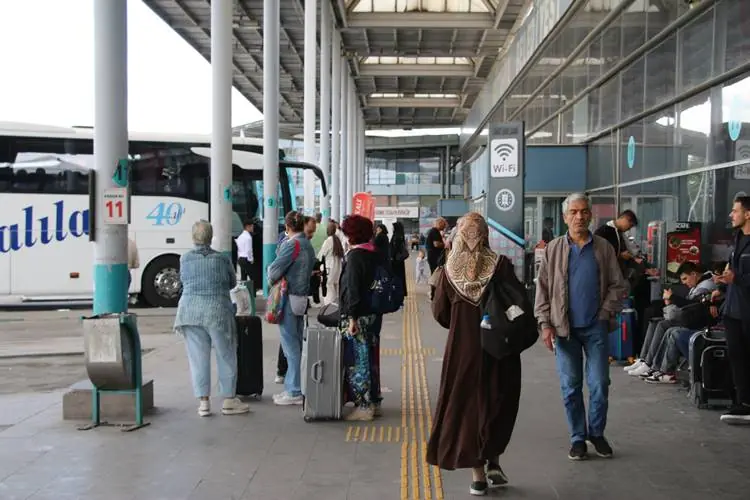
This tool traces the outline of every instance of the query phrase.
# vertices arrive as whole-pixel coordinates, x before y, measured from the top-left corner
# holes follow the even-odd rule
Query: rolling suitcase
[[[725,336],[722,330],[714,328],[707,328],[692,334],[689,345],[689,356],[690,380],[689,399],[700,408],[719,407],[731,406],[734,399],[734,390]]]
[[[301,377],[302,391],[304,397],[303,410],[303,417],[306,422],[317,420],[340,420],[343,405],[342,398],[343,369],[342,356],[342,338],[338,329],[316,325],[306,327],[303,341]]]
[[[238,396],[248,396],[260,399],[263,392],[263,360],[262,327],[261,318],[255,315],[255,295],[252,282],[248,282],[248,287],[250,294],[251,315],[236,315],[237,336],[237,375],[236,392]]]
[[[619,362],[627,361],[632,362],[634,357],[634,345],[633,334],[635,326],[636,313],[631,302],[628,298],[625,302],[625,306],[621,312],[616,317],[617,326],[614,331],[609,333],[609,348],[611,361]]]

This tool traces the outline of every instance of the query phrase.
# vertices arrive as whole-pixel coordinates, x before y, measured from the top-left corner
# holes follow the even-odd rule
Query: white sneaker
[[[628,375],[633,376],[640,376],[648,373],[651,369],[646,363],[642,363],[639,367],[635,369],[628,372],[627,371]]]
[[[239,398],[235,397],[236,398],[228,398],[224,400],[222,408],[222,413],[225,415],[232,415],[248,413],[251,411],[248,404],[241,401]]]
[[[644,364],[643,360],[639,359],[637,359],[634,363],[628,366],[624,367],[624,371],[627,372],[634,370],[638,368]]]
[[[303,399],[302,395],[296,396],[289,395],[286,391],[281,393],[273,396],[274,404],[281,406],[299,405],[303,405]]]
[[[200,417],[206,417],[211,415],[210,402],[209,400],[200,400],[199,406],[198,413]]]
[[[285,377],[280,375],[277,375],[274,380],[275,383],[278,384],[284,384],[285,380]]]

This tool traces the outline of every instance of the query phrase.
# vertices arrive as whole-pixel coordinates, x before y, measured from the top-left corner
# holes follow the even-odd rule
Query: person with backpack
[[[379,351],[379,330],[382,323],[382,315],[377,313],[372,304],[372,287],[378,271],[384,264],[382,255],[377,251],[373,242],[374,229],[372,221],[360,215],[350,215],[343,220],[341,228],[349,244],[349,249],[346,255],[340,282],[339,310],[340,314],[340,330],[347,343],[347,349],[351,354],[345,362],[345,382],[350,393],[350,400],[354,402],[356,408],[343,419],[349,421],[372,421],[374,417],[380,415],[381,401],[379,367],[377,355]]]

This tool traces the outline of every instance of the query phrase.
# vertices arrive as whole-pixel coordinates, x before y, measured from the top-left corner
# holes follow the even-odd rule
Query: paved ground
[[[77,312],[0,313],[0,350],[5,356],[0,386],[19,393],[0,395],[0,499],[107,499],[261,499],[467,499],[469,471],[441,472],[423,466],[423,446],[431,421],[427,407],[435,403],[445,333],[434,325],[423,296],[409,301],[405,313],[388,317],[384,329],[382,358],[386,417],[372,425],[351,425],[341,422],[304,424],[297,408],[276,408],[267,397],[253,405],[254,412],[246,416],[198,418],[191,394],[183,345],[169,333],[172,311],[138,311],[144,347],[154,349],[144,359],[145,376],[155,379],[156,413],[150,416],[151,426],[129,434],[110,427],[83,432],[61,419],[61,391],[39,392],[66,385],[62,378],[76,379],[82,371],[72,362],[60,369],[62,357],[38,356],[58,349],[71,354],[81,347]],[[524,355],[524,386],[521,411],[511,446],[502,462],[512,485],[492,496],[517,499],[622,499],[634,497],[653,499],[746,499],[750,478],[745,472],[750,458],[750,429],[720,425],[717,412],[695,410],[677,387],[652,387],[626,377],[620,368],[614,368],[609,433],[617,458],[576,463],[568,462],[566,428],[551,356],[538,345]],[[275,326],[264,327],[264,350],[267,394],[277,391],[272,381],[278,340]]]

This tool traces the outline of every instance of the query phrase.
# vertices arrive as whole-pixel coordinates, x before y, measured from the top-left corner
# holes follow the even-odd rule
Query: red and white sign
[[[103,215],[103,223],[110,225],[127,225],[129,222],[129,213],[127,188],[109,188],[104,191],[102,198],[102,203],[101,208]]]
[[[352,215],[360,215],[368,218],[374,222],[375,218],[375,205],[373,196],[369,193],[363,192],[353,194],[352,211]]]

